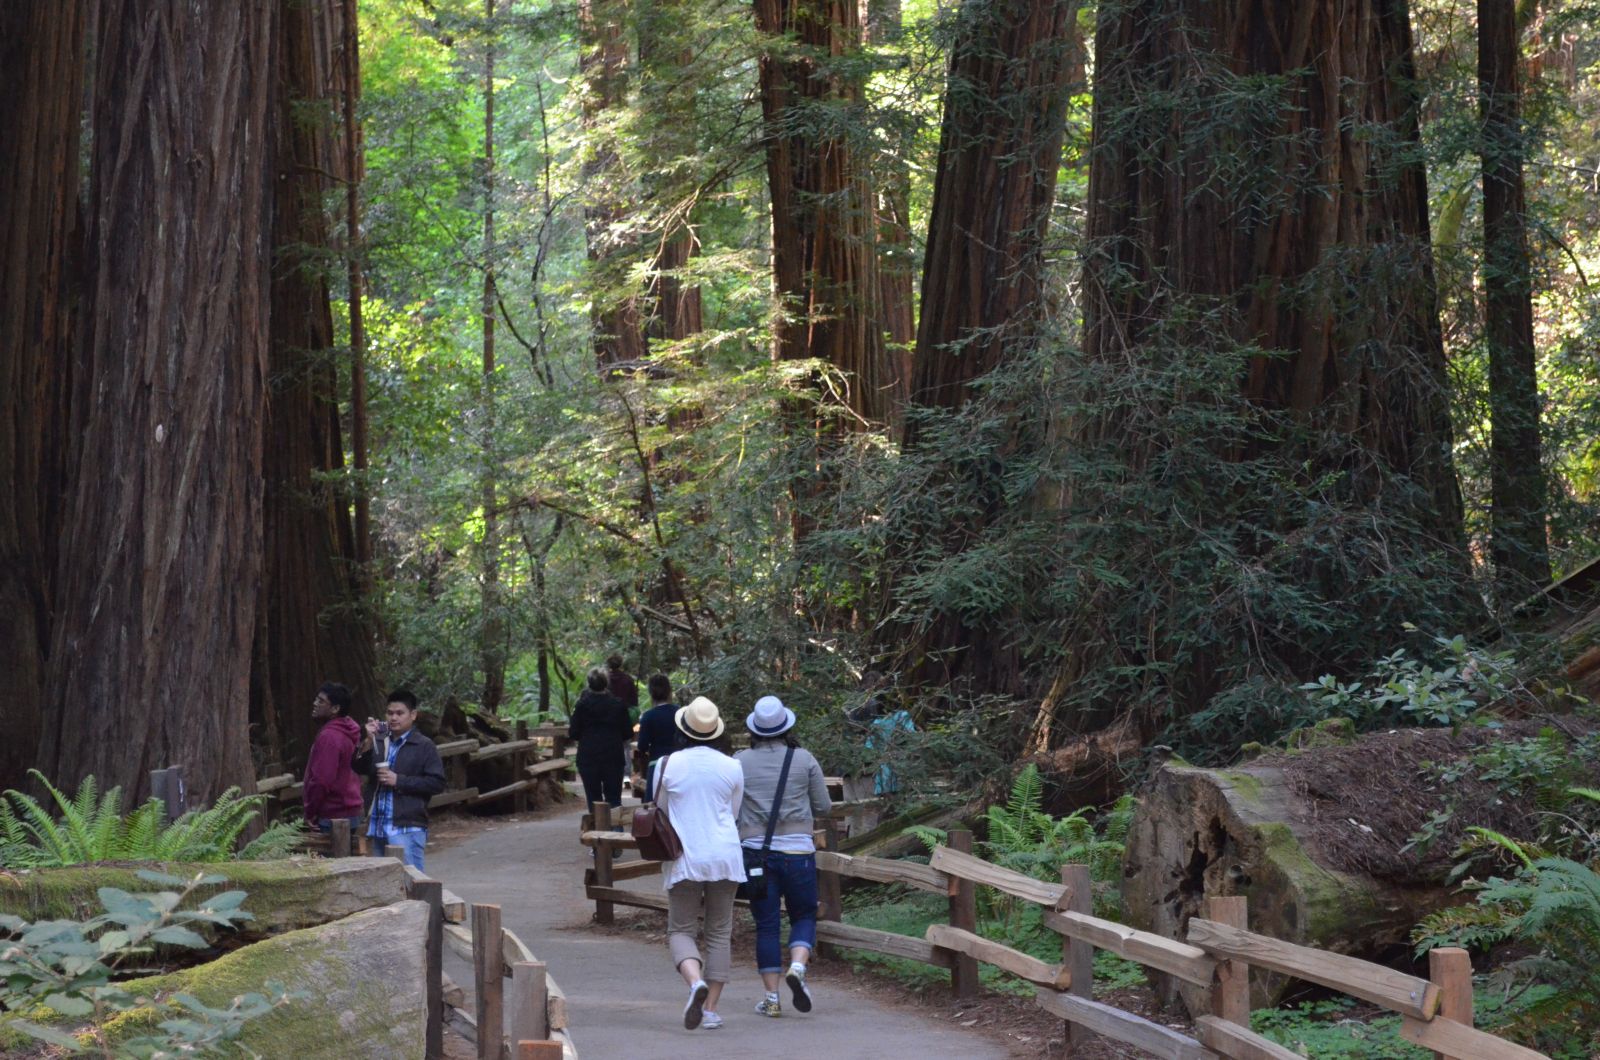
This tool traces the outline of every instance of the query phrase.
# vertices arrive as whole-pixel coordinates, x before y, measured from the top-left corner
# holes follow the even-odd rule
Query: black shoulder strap
[[[786,751],[772,807],[769,813],[768,823],[762,847],[763,854],[767,853],[770,848],[775,829],[776,819],[781,804],[795,749],[789,746]]]

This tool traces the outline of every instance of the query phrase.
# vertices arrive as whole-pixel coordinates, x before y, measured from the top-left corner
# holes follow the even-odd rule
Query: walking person
[[[814,836],[815,818],[827,815],[832,807],[822,768],[813,755],[801,747],[793,732],[797,716],[775,696],[763,696],[746,719],[752,747],[735,755],[745,783],[737,822],[748,865],[752,852],[765,872],[766,889],[749,900],[755,922],[757,964],[766,992],[756,1011],[771,1018],[781,1016],[780,979],[788,985],[795,1010],[804,1013],[812,1010],[812,1000],[806,984],[806,971],[816,944],[818,889]],[[787,912],[790,927],[787,966],[780,943],[782,910]]]
[[[658,673],[650,677],[646,686],[653,705],[641,716],[638,727],[637,747],[641,758],[641,775],[644,787],[640,795],[642,802],[653,801],[653,780],[650,767],[679,747],[681,741],[675,719],[679,706],[673,699],[673,691],[668,676]]]
[[[680,858],[662,862],[663,888],[669,897],[668,922],[669,949],[676,968],[690,989],[683,1016],[684,1028],[720,1029],[724,1022],[715,1009],[731,973],[731,936],[735,892],[745,876],[736,820],[743,793],[743,773],[738,763],[709,745],[726,731],[716,704],[703,696],[675,712],[675,723],[684,740],[682,748],[666,756],[657,772],[656,806],[666,812],[683,848]],[[695,936],[702,916],[705,950],[703,958]]]
[[[587,673],[587,687],[574,706],[569,724],[569,739],[578,743],[577,767],[591,814],[596,803],[603,800],[613,808],[621,806],[624,750],[632,725],[626,705],[608,692],[607,672],[597,667]]]
[[[625,738],[622,756],[623,786],[629,786],[631,782],[631,755],[627,747],[627,740],[631,737],[639,717],[639,696],[638,687],[634,677],[624,669],[624,660],[620,654],[614,653],[607,658],[607,690],[628,708],[629,722],[629,737]]]
[[[353,701],[351,690],[338,682],[325,682],[312,703],[312,717],[320,726],[309,754],[303,777],[302,809],[305,821],[325,834],[331,833],[333,819],[345,819],[351,822],[352,835],[359,836],[363,804],[360,779],[355,768],[358,749],[362,743],[362,727],[349,716]]]
[[[386,705],[387,733],[382,748],[374,745],[382,727],[377,719],[369,718],[356,768],[373,776],[376,786],[367,833],[372,842],[374,856],[386,856],[388,846],[396,847],[396,857],[420,870],[424,869],[424,853],[430,821],[428,805],[430,799],[444,790],[446,780],[441,758],[434,743],[414,727],[418,718],[418,700],[414,694],[404,688],[389,692]]]

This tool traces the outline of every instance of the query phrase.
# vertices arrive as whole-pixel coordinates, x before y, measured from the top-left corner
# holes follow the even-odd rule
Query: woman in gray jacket
[[[800,746],[791,733],[797,718],[776,696],[763,696],[746,719],[753,746],[735,756],[744,774],[744,791],[737,822],[742,845],[748,850],[762,851],[770,826],[771,840],[762,861],[768,885],[765,896],[749,902],[757,930],[757,962],[767,995],[756,1007],[758,1014],[780,1017],[779,978],[789,985],[796,1010],[809,1013],[813,1004],[805,982],[807,964],[815,947],[818,887],[813,834],[816,816],[825,816],[832,808],[822,770],[815,758]],[[790,920],[789,962],[785,970],[780,942],[781,926],[780,901]],[[780,800],[777,791],[787,758],[789,767]],[[775,820],[768,821],[776,799],[778,808]]]

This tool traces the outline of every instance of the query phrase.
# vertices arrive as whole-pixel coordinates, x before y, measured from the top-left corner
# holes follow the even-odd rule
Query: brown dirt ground
[[[1530,802],[1507,800],[1496,786],[1467,775],[1446,786],[1432,766],[1458,760],[1494,744],[1537,736],[1544,728],[1553,728],[1574,739],[1597,729],[1597,722],[1572,716],[1549,716],[1506,721],[1501,728],[1466,727],[1456,734],[1447,729],[1400,729],[1362,735],[1347,745],[1321,745],[1300,752],[1273,752],[1249,762],[1246,767],[1280,769],[1310,807],[1308,824],[1330,867],[1390,880],[1443,880],[1454,864],[1454,852],[1470,824],[1514,835],[1528,835],[1528,817],[1537,810]],[[1427,849],[1401,849],[1436,813],[1453,805],[1455,813]],[[1350,828],[1352,819],[1367,828]]]

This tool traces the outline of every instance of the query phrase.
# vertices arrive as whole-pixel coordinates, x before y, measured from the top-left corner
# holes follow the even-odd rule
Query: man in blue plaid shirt
[[[415,695],[404,688],[390,693],[385,711],[388,724],[388,735],[381,746],[373,746],[380,727],[377,719],[368,719],[361,757],[357,761],[358,769],[375,777],[376,787],[367,830],[375,856],[387,856],[389,846],[395,846],[393,856],[422,870],[429,820],[428,801],[445,789],[445,777],[442,760],[434,743],[414,727],[419,714]]]

